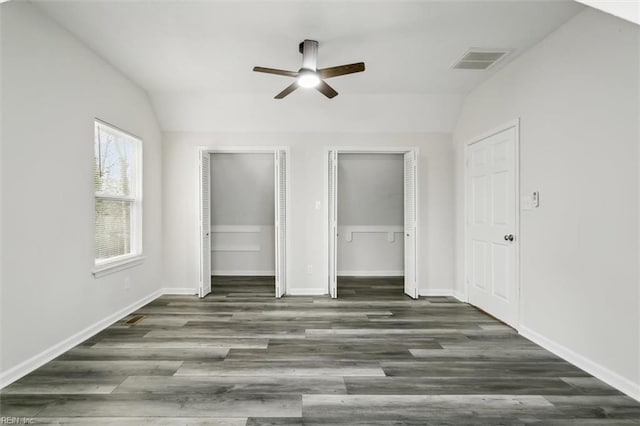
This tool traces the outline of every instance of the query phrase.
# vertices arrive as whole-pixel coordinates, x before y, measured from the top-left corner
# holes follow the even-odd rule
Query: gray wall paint
[[[347,241],[345,237],[349,227],[338,227],[338,276],[404,276],[404,246],[403,233],[395,233],[393,242],[389,242],[385,232],[354,233],[352,241]]]
[[[211,255],[212,275],[273,275],[275,270],[274,209],[274,155],[267,153],[212,153],[211,158],[211,189],[212,251]],[[255,228],[258,232],[216,232],[216,227],[230,225],[245,227],[242,231]]]
[[[212,225],[274,225],[274,155],[267,153],[212,153],[211,158],[211,191],[212,209],[211,213]]]
[[[456,290],[463,290],[463,146],[465,142],[501,124],[520,117],[521,195],[540,190],[541,208],[521,213],[521,326],[581,357],[629,391],[635,386],[635,394],[640,398],[639,198],[639,160],[640,30],[638,26],[588,8],[471,93],[465,102],[455,134],[457,176],[457,271]]]
[[[403,233],[394,233],[394,242],[389,242],[386,230],[403,225],[404,217],[403,187],[404,159],[402,154],[384,154],[348,153],[338,155],[338,275],[403,275],[404,258]],[[346,239],[351,226],[374,226],[381,232],[370,231],[365,233],[354,233],[351,242]]]
[[[288,293],[326,294],[328,281],[327,218],[325,199],[327,188],[327,146],[416,146],[420,149],[418,161],[420,201],[419,212],[421,257],[418,262],[420,291],[426,292],[432,290],[443,291],[452,290],[453,266],[453,189],[452,145],[450,135],[438,133],[279,133],[241,132],[205,134],[199,133],[166,133],[163,140],[164,154],[164,209],[166,229],[164,278],[166,286],[194,288],[198,280],[196,232],[197,221],[195,184],[197,180],[196,150],[198,146],[290,146],[289,175],[291,186],[291,216],[287,226],[291,236],[289,267],[290,271]]]
[[[159,290],[162,285],[161,135],[146,94],[120,73],[27,2],[2,3],[2,171],[5,177],[2,181],[2,297],[0,310],[2,351],[0,356],[2,373],[57,345]],[[95,279],[91,274],[94,262],[93,127],[95,116],[141,137],[143,144],[144,176],[143,240],[145,260],[141,265]]]
[[[399,154],[349,154],[339,154],[338,163],[338,199],[338,225],[403,225],[403,156]]]

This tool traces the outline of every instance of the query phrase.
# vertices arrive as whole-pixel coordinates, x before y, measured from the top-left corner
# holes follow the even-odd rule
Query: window
[[[142,152],[141,141],[137,138],[102,122],[95,121],[94,148],[95,165],[94,176],[95,206],[95,274],[141,260],[142,248]]]

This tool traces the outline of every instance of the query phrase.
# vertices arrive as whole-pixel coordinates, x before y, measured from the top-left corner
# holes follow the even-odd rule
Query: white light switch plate
[[[532,207],[534,208],[538,208],[539,206],[540,201],[539,198],[539,193],[538,191],[534,191],[532,195]]]

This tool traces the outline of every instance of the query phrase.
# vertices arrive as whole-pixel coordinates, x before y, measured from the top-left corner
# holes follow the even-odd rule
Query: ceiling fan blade
[[[365,66],[364,62],[355,63],[327,68],[321,69],[317,71],[320,77],[324,79],[325,78],[337,77],[338,76],[365,71]]]
[[[316,89],[330,99],[338,95],[338,92],[336,91],[330,86],[325,82],[321,80]]]
[[[298,88],[298,86],[297,81],[290,85],[281,92],[275,96],[275,99],[281,99],[285,97],[291,93]]]
[[[252,71],[273,74],[292,77],[296,77],[298,76],[298,72],[283,70],[269,68],[255,66]]]

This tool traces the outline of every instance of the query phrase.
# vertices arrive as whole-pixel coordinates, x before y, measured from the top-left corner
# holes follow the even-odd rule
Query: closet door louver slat
[[[200,256],[200,274],[199,297],[203,298],[211,292],[211,246],[210,229],[211,225],[210,208],[210,155],[207,151],[200,154],[200,213],[201,233]]]

